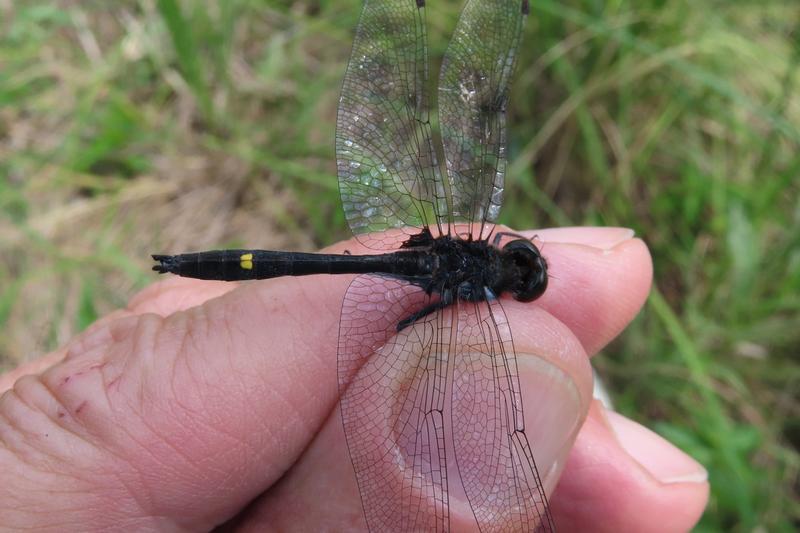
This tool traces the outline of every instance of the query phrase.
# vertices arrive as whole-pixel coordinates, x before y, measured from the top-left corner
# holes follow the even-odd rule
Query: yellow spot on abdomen
[[[243,269],[252,270],[253,266],[253,262],[252,261],[253,257],[253,253],[248,253],[240,255],[240,267]]]

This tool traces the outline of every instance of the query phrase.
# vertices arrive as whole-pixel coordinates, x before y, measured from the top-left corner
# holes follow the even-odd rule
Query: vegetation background
[[[595,360],[613,392],[618,409],[658,431],[700,460],[709,470],[713,494],[698,531],[789,531],[800,526],[800,364],[800,93],[800,10],[796,1],[660,0],[533,0],[510,104],[510,169],[503,221],[516,228],[579,224],[617,225],[633,227],[650,245],[655,261],[655,284],[649,303],[626,333]],[[149,271],[151,252],[241,245],[310,250],[348,236],[338,200],[333,145],[337,97],[360,8],[358,0],[211,0],[0,1],[0,370],[52,349],[156,279]],[[461,5],[457,0],[431,0],[427,9],[431,54],[437,66]]]

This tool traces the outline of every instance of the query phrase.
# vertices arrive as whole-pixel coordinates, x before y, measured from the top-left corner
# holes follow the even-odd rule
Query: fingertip
[[[594,402],[569,458],[561,481],[551,501],[556,521],[562,530],[623,531],[688,531],[698,522],[708,500],[709,486],[702,466],[659,436],[643,427],[615,413],[607,413],[598,402]]]
[[[693,483],[705,483],[708,479],[708,473],[700,463],[656,433],[642,425],[615,412],[604,408],[600,410],[607,424],[612,431],[622,449],[646,471],[662,484]]]
[[[581,244],[553,243],[544,250],[549,266],[550,282],[547,293],[537,302],[567,325],[580,340],[589,355],[593,355],[620,333],[637,314],[647,299],[652,281],[652,262],[646,244],[637,237],[623,241],[609,250]]]

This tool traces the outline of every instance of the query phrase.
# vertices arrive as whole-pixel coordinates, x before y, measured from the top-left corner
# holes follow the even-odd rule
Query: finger
[[[595,402],[575,444],[556,492],[551,501],[558,526],[565,531],[595,531],[599,532],[630,531],[666,532],[689,531],[698,521],[708,501],[709,486],[705,469],[693,459],[656,434],[618,414],[605,410],[599,402]]]
[[[308,323],[285,310],[313,308],[314,302],[303,301],[303,289],[291,280],[213,299],[208,305],[163,319],[154,315],[134,315],[109,322],[94,331],[91,342],[83,342],[69,350],[64,359],[40,376],[24,376],[0,401],[0,469],[10,473],[0,491],[0,502],[19,502],[19,487],[30,487],[21,494],[29,500],[14,506],[23,510],[14,517],[19,525],[48,526],[54,520],[101,526],[108,523],[108,509],[121,509],[133,514],[114,518],[146,527],[205,529],[232,515],[282,474],[295,459],[336,401],[335,364],[329,354],[335,347],[335,328],[328,329],[323,319],[318,336],[304,334]],[[44,511],[52,507],[72,510],[55,516]],[[323,316],[335,315],[334,309],[321,309]],[[327,382],[331,385],[317,392],[314,387]],[[150,517],[161,517],[155,522],[145,522]]]
[[[559,321],[540,309],[517,302],[510,302],[504,306],[513,331],[523,398],[526,434],[531,444],[539,472],[548,490],[554,486],[591,402],[591,372],[586,355],[577,339]],[[324,526],[332,530],[366,530],[366,522],[362,509],[362,502],[349,454],[342,424],[340,410],[337,406],[303,456],[281,480],[248,509],[248,515],[237,518],[236,525],[258,530],[268,526],[280,530],[317,530]],[[470,531],[474,524],[473,511],[459,485],[459,474],[450,448],[448,465],[450,525],[453,531]],[[386,479],[395,479],[397,473],[389,470],[397,465],[387,465]],[[466,457],[459,461],[479,461],[485,459]],[[397,413],[397,405],[390,405],[386,410]],[[381,410],[373,408],[376,417],[382,418]],[[398,502],[389,512],[399,513]],[[508,524],[494,524],[498,530]]]
[[[200,305],[208,300],[222,295],[236,288],[238,283],[192,280],[187,278],[171,277],[161,282],[151,285],[132,298],[126,309],[117,310],[101,318],[71,340],[69,345],[20,366],[0,376],[0,394],[6,391],[21,377],[42,372],[62,360],[70,347],[75,352],[84,351],[84,346],[90,346],[107,332],[106,327],[108,323],[136,314],[151,312],[164,316]]]
[[[581,341],[588,354],[593,355],[614,338],[631,322],[646,301],[652,282],[652,262],[646,246],[640,239],[635,239],[631,230],[620,228],[560,228],[549,230],[527,231],[522,234],[532,238],[535,234],[542,242],[542,253],[547,258],[550,281],[547,292],[536,302],[568,326]]]
[[[34,374],[41,372],[63,359],[63,351],[56,351],[39,358],[33,361],[28,362],[5,373],[0,376],[0,396],[7,390],[10,389],[17,380],[25,375]]]
[[[0,376],[0,395],[12,387],[16,381],[24,376],[42,373],[54,365],[63,361],[71,348],[77,352],[86,351],[101,341],[106,331],[105,325],[130,315],[128,310],[117,310],[93,323],[89,328],[72,339],[67,345],[37,359],[28,362]]]

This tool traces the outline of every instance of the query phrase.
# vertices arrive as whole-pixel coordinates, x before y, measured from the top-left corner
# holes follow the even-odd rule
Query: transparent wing
[[[514,349],[508,322],[499,300],[478,303],[458,302],[458,329],[456,337],[451,415],[456,463],[465,492],[481,531],[526,531],[549,532],[555,530],[544,489],[525,430],[521,394]]]
[[[342,416],[348,448],[355,472],[366,520],[371,531],[448,531],[449,524],[443,412],[452,311],[435,312],[397,334],[396,327],[399,322],[430,302],[430,297],[420,289],[403,281],[363,274],[354,279],[345,296],[340,324],[338,359],[338,375]]]
[[[341,93],[337,118],[336,149],[340,192],[347,221],[360,242],[373,249],[388,249],[396,247],[405,237],[399,236],[396,240],[372,233],[395,228],[411,227],[416,228],[436,222],[440,210],[446,206],[441,176],[432,142],[428,108],[427,85],[428,72],[423,0],[367,0],[361,15]]]
[[[450,214],[455,222],[478,223],[481,227],[471,229],[485,238],[497,218],[501,206],[506,168],[506,110],[510,83],[522,29],[528,10],[528,0],[469,0],[462,12],[442,63],[438,95],[439,115],[451,201]]]

